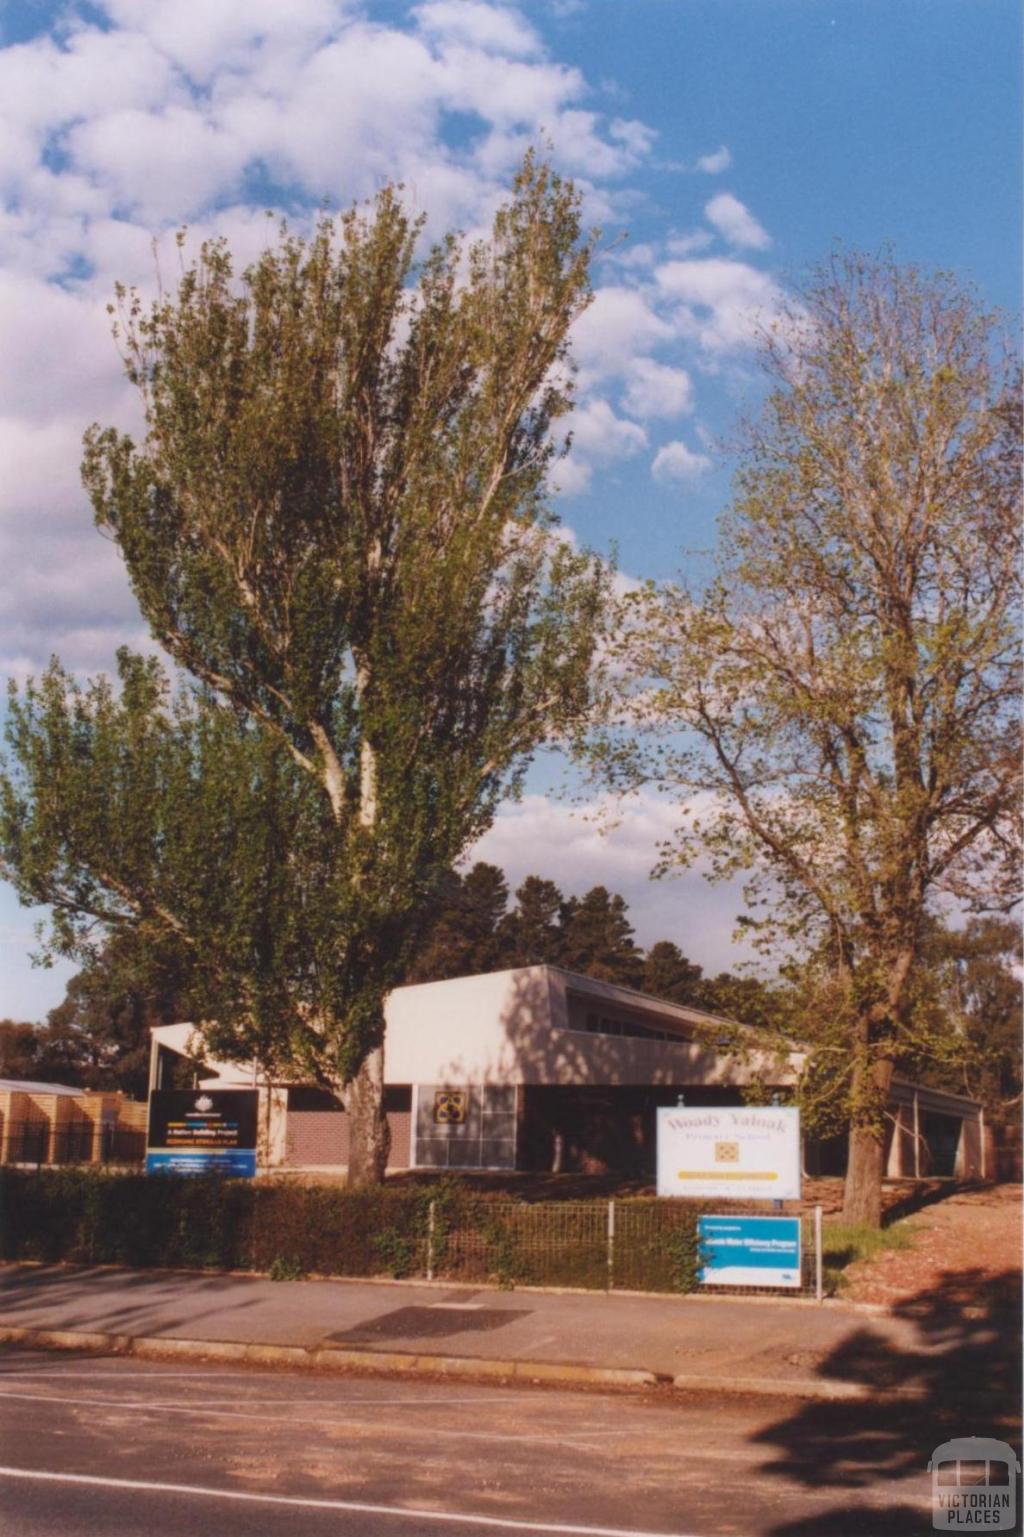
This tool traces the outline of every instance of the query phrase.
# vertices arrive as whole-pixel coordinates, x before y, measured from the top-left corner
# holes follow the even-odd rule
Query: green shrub
[[[382,1266],[393,1279],[401,1279],[414,1274],[417,1268],[417,1256],[420,1245],[415,1235],[403,1231],[391,1224],[373,1237],[372,1244]]]
[[[302,1267],[300,1260],[294,1256],[287,1257],[279,1255],[273,1261],[268,1272],[268,1278],[274,1282],[302,1280],[305,1276],[305,1272]]]
[[[430,1254],[434,1276],[460,1281],[573,1286],[603,1290],[609,1283],[606,1201],[528,1203],[475,1191],[455,1178],[353,1191],[337,1185],[305,1185],[286,1179],[261,1182],[164,1174],[118,1173],[88,1169],[0,1170],[0,1255],[3,1259],[216,1270],[256,1270],[284,1280],[312,1274],[360,1277],[425,1275]],[[692,1291],[700,1276],[696,1223],[700,1207],[681,1201],[617,1201],[612,1279],[619,1288]]]

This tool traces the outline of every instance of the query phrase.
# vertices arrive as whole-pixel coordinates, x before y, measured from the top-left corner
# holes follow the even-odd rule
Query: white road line
[[[531,1533],[555,1534],[559,1537],[684,1537],[684,1534],[558,1523],[549,1523],[413,1508],[405,1508],[366,1502],[255,1493],[199,1486],[106,1477],[0,1466],[0,1478],[62,1483],[120,1490],[200,1497],[258,1504],[376,1515],[402,1520],[412,1520]]]
[[[251,1412],[207,1407],[206,1402],[190,1405],[167,1401],[25,1393],[0,1389],[0,1399],[62,1405],[73,1407],[98,1407],[120,1412],[190,1415],[194,1417],[254,1421],[280,1421],[281,1414],[257,1410]],[[426,1426],[371,1423],[301,1413],[287,1416],[292,1423],[311,1423],[322,1427],[364,1429],[375,1433],[384,1431],[407,1435],[452,1439],[467,1439],[502,1443],[531,1443],[577,1445],[577,1436],[620,1434],[617,1430],[598,1431],[574,1430],[571,1435],[561,1436],[550,1434],[507,1434]]]

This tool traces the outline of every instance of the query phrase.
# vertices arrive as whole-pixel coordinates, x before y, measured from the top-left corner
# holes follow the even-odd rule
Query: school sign
[[[774,1107],[663,1107],[658,1110],[657,1139],[657,1195],[704,1200],[761,1201],[799,1199],[801,1192],[800,1126],[798,1108]]]

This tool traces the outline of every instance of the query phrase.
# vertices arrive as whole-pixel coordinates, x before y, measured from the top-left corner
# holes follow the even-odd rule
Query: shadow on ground
[[[428,1306],[406,1306],[365,1321],[352,1329],[326,1336],[332,1342],[358,1343],[380,1339],[447,1338],[466,1333],[491,1332],[506,1326],[513,1321],[530,1315],[531,1309],[491,1308],[473,1305],[464,1309],[462,1305],[433,1304]]]
[[[37,1315],[51,1307],[58,1316],[54,1323],[36,1319],[34,1327],[86,1332],[167,1334],[187,1320],[168,1314],[168,1303],[186,1279],[190,1298],[200,1293],[211,1305],[199,1311],[189,1310],[187,1322],[191,1325],[228,1308],[235,1314],[258,1304],[258,1297],[233,1300],[229,1305],[222,1294],[235,1284],[237,1277],[231,1273],[159,1272],[149,1273],[100,1267],[35,1266],[28,1267],[8,1266],[0,1274],[0,1322],[17,1326],[25,1309]],[[116,1280],[118,1296],[107,1303],[99,1303],[90,1288],[90,1281],[109,1281],[112,1275]]]
[[[932,1531],[931,1511],[904,1499],[887,1506],[866,1505],[862,1494],[905,1480],[916,1480],[912,1494],[919,1499],[929,1456],[942,1441],[961,1435],[995,1436],[1019,1449],[1021,1273],[1016,1270],[997,1275],[973,1269],[944,1273],[937,1285],[908,1298],[892,1312],[913,1325],[920,1348],[900,1349],[868,1325],[853,1332],[819,1364],[818,1375],[834,1381],[863,1384],[876,1389],[899,1387],[919,1391],[922,1401],[859,1405],[808,1402],[794,1413],[764,1428],[754,1439],[774,1450],[763,1472],[796,1481],[808,1489],[847,1491],[835,1508],[809,1519],[773,1526],[769,1537],[905,1537]]]

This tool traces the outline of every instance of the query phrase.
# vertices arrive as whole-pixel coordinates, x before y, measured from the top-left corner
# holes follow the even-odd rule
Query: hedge
[[[281,1279],[310,1274],[349,1276],[438,1276],[458,1281],[585,1286],[689,1291],[698,1281],[697,1204],[636,1199],[615,1201],[616,1236],[609,1247],[606,1201],[527,1203],[473,1191],[453,1178],[428,1185],[349,1191],[343,1187],[70,1169],[25,1170],[0,1167],[0,1259],[193,1269],[258,1271]]]

